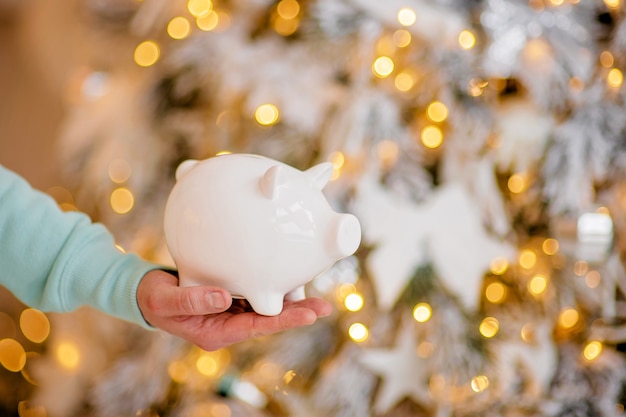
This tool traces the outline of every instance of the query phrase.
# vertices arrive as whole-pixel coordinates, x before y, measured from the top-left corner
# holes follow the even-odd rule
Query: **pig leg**
[[[304,285],[299,287],[293,290],[286,295],[285,299],[289,301],[298,301],[302,300],[306,298],[305,289]]]
[[[267,316],[276,316],[282,312],[283,307],[284,293],[258,293],[258,292],[252,295],[248,294],[246,297],[248,301],[256,313]]]

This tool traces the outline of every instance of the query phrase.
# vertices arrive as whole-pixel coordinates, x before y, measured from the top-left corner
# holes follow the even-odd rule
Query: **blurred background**
[[[334,314],[312,326],[208,353],[166,334],[147,331],[86,308],[67,314],[44,313],[24,306],[5,290],[0,291],[0,415],[25,417],[202,416],[355,416],[620,416],[626,402],[624,228],[626,201],[626,109],[623,73],[626,62],[626,6],[619,0],[269,0],[0,0],[0,163],[24,176],[34,187],[52,196],[63,210],[80,210],[108,226],[120,247],[158,263],[172,265],[162,234],[163,209],[179,162],[189,158],[203,159],[225,152],[258,153],[303,169],[327,160],[336,168],[325,193],[335,209],[354,213],[360,219],[364,237],[359,251],[307,285],[307,292],[333,302]]]

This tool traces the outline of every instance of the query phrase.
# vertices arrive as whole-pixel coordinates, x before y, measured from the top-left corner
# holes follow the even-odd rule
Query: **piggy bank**
[[[351,214],[336,212],[331,208],[322,191],[333,171],[332,163],[321,163],[303,171],[269,158],[248,154],[226,154],[200,161],[188,159],[177,168],[175,185],[172,189],[165,208],[164,229],[166,243],[178,270],[181,286],[212,285],[227,289],[235,298],[246,298],[256,313],[270,316],[277,315],[282,311],[284,299],[298,300],[305,297],[304,285],[330,268],[338,260],[353,254],[360,244],[361,230],[358,219]]]

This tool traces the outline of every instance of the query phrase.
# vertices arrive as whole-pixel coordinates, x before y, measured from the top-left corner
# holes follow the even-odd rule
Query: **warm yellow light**
[[[400,29],[395,31],[392,37],[394,42],[397,47],[403,48],[409,46],[412,40],[412,38],[411,34],[408,30],[404,29]]]
[[[528,291],[532,294],[536,296],[542,294],[546,290],[548,282],[546,276],[539,274],[537,274],[530,279],[528,283]]]
[[[620,7],[620,4],[621,0],[604,0],[604,2],[608,8],[615,9]]]
[[[458,42],[461,48],[465,50],[467,50],[471,49],[475,46],[476,42],[476,38],[475,36],[471,31],[467,30],[463,30],[459,35],[458,38]]]
[[[395,164],[398,158],[398,154],[399,152],[397,143],[392,140],[386,139],[378,143],[377,148],[377,153],[383,167],[388,168]]]
[[[599,341],[591,341],[584,347],[583,351],[583,355],[586,360],[590,361],[594,360],[598,358],[602,352],[603,348],[603,344]]]
[[[507,185],[510,191],[515,194],[518,194],[522,192],[526,189],[526,180],[524,174],[517,173],[510,176],[508,180]]]
[[[26,338],[35,343],[42,343],[48,337],[50,330],[50,323],[46,315],[41,311],[31,308],[26,308],[20,315],[20,329]]]
[[[214,11],[211,11],[205,15],[196,18],[196,24],[198,28],[204,31],[212,31],[218,26],[219,20],[218,14]]]
[[[108,175],[112,182],[117,183],[122,183],[126,182],[129,178],[131,174],[131,168],[129,164],[126,160],[120,159],[114,159],[109,163],[108,170]]]
[[[76,369],[80,363],[80,353],[76,345],[70,342],[62,342],[57,346],[56,351],[56,358],[59,363],[65,368],[71,370]]]
[[[372,69],[375,75],[380,78],[385,78],[389,76],[393,72],[394,68],[394,62],[390,57],[386,56],[380,56],[375,60],[373,64]]]
[[[559,6],[563,4],[564,2],[564,0],[549,0],[551,4],[555,6]]]
[[[553,238],[546,238],[542,244],[542,249],[546,255],[554,255],[558,252],[559,248],[559,241]]]
[[[427,341],[422,341],[424,342],[419,343],[417,347],[417,353],[419,357],[423,358],[427,358],[431,356],[434,351],[434,345],[431,343]]]
[[[615,88],[619,88],[623,83],[623,78],[624,80],[623,73],[618,68],[614,68],[609,71],[609,72],[607,76],[607,82],[609,86]]]
[[[443,122],[447,118],[448,114],[448,109],[446,105],[439,101],[435,101],[430,103],[427,109],[427,115],[430,120],[437,123]]]
[[[489,302],[496,304],[500,303],[504,300],[506,293],[506,287],[502,283],[498,282],[492,282],[486,287],[485,292],[485,296]]]
[[[531,343],[534,339],[534,327],[530,324],[525,324],[522,328],[520,332],[520,336],[524,342],[529,343]]]
[[[167,32],[170,37],[177,40],[184,39],[189,35],[191,30],[191,26],[189,22],[186,18],[178,16],[174,18],[168,23],[167,28]]]
[[[490,272],[495,275],[503,275],[507,270],[509,266],[509,262],[506,258],[500,257],[498,257],[493,259],[490,263]]]
[[[361,323],[354,323],[349,327],[348,332],[349,336],[353,341],[358,342],[364,342],[369,336],[369,331],[367,327]]]
[[[612,53],[608,51],[603,51],[600,55],[600,63],[603,67],[607,68],[611,68],[614,64],[614,57]]]
[[[361,310],[364,304],[364,300],[361,294],[355,293],[350,293],[344,300],[344,304],[345,308],[349,311],[355,312]]]
[[[471,386],[472,391],[479,393],[485,391],[489,386],[489,381],[488,377],[483,375],[480,375],[473,378],[472,379],[470,384]]]
[[[337,296],[340,300],[344,300],[349,294],[357,292],[356,288],[354,284],[348,283],[344,283],[337,287],[336,292],[337,292]]]
[[[394,79],[394,86],[400,91],[406,92],[410,90],[415,85],[415,81],[411,73],[407,72],[399,72]]]
[[[579,260],[574,263],[573,270],[576,276],[582,276],[584,275],[588,272],[589,268],[589,264],[585,261],[581,260]]]
[[[189,0],[187,4],[187,8],[190,14],[196,18],[205,16],[212,11],[212,2],[209,0]]]
[[[7,338],[0,340],[0,363],[3,367],[12,372],[20,372],[24,367],[26,363],[26,354],[24,349],[18,341],[10,338]]]
[[[172,361],[168,366],[168,374],[174,382],[180,383],[184,383],[188,379],[190,371],[188,366],[182,361]]]
[[[419,303],[414,306],[412,315],[417,322],[423,323],[427,321],[431,318],[432,314],[432,310],[431,306],[427,303]]]
[[[443,140],[443,134],[441,130],[437,126],[429,125],[422,129],[420,138],[423,144],[428,148],[434,149],[438,147],[442,144]]]
[[[492,338],[498,333],[499,329],[499,323],[497,319],[493,317],[485,317],[481,322],[479,326],[479,331],[481,335],[487,338]]]
[[[120,187],[113,191],[110,197],[110,203],[112,208],[116,213],[121,214],[125,214],[131,211],[134,205],[134,197],[131,191],[124,187]]]
[[[200,374],[209,377],[213,377],[219,374],[219,366],[218,362],[214,356],[209,353],[205,354],[201,354],[196,361],[196,368]]]
[[[295,33],[299,26],[299,19],[285,19],[279,16],[276,16],[273,21],[273,27],[276,32],[277,33],[283,36],[289,36]]]
[[[257,107],[254,114],[255,120],[260,124],[266,126],[274,125],[279,120],[280,114],[278,109],[275,105],[267,103],[269,104],[263,104]]]
[[[518,259],[520,266],[525,269],[531,269],[536,265],[537,257],[536,253],[532,250],[528,249],[525,249],[520,252]]]
[[[573,327],[578,323],[579,319],[579,314],[577,310],[573,308],[564,308],[560,313],[558,318],[558,322],[560,326],[566,329],[569,329]]]
[[[281,0],[276,7],[277,14],[282,18],[287,20],[294,19],[298,15],[300,11],[300,7],[299,3],[295,0]]]
[[[594,270],[590,271],[589,271],[585,277],[585,284],[586,284],[588,288],[595,288],[600,284],[601,280],[601,275],[598,271]]]
[[[134,60],[136,64],[142,67],[148,67],[154,64],[158,61],[160,54],[160,50],[158,45],[155,41],[148,40],[139,44],[136,48],[134,52]]]
[[[416,15],[415,11],[409,8],[403,8],[401,9],[400,9],[397,15],[397,19],[400,24],[404,26],[412,26],[416,21]]]
[[[345,162],[345,157],[343,153],[339,151],[332,152],[328,159],[333,165],[334,169],[338,170],[342,168]]]
[[[217,151],[216,156],[232,154],[232,152],[227,150],[223,150],[218,152]]]

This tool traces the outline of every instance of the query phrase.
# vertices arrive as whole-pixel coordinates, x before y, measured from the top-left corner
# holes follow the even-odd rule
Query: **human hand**
[[[137,302],[146,321],[153,326],[194,343],[203,350],[212,351],[246,340],[312,324],[319,318],[330,314],[332,307],[328,302],[319,298],[309,298],[299,301],[285,301],[283,310],[278,316],[263,316],[235,305],[229,292],[221,288],[208,286],[188,287],[178,287],[178,278],[162,270],[152,270],[143,277],[137,289]]]

